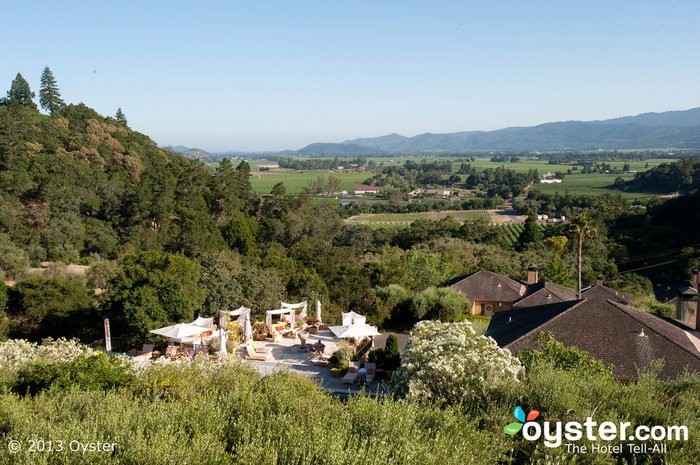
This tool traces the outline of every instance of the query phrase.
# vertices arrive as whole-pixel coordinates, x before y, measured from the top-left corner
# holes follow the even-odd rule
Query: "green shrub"
[[[574,346],[570,347],[566,347],[560,342],[556,340],[551,332],[541,332],[535,337],[535,342],[541,346],[543,350],[530,350],[518,352],[517,356],[526,368],[531,365],[536,361],[544,360],[550,362],[556,367],[564,370],[573,371],[582,376],[589,376],[593,374],[611,376],[613,375],[613,366],[607,366],[600,360]]]
[[[401,361],[399,351],[398,340],[395,334],[390,334],[387,338],[384,351],[384,368],[387,370],[396,370],[399,366]]]
[[[336,354],[338,361],[341,365],[349,365],[349,362],[351,362],[355,356],[355,351],[346,341],[341,341],[338,347]]]
[[[40,392],[51,388],[60,389],[68,389],[73,386],[88,390],[104,390],[130,386],[134,381],[134,376],[127,365],[112,355],[100,354],[85,358],[81,356],[70,362],[60,363],[35,363],[18,370],[17,379],[11,390],[20,394],[27,394],[35,395]]]

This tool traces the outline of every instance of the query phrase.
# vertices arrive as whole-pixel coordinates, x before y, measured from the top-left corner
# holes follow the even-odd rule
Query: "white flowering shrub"
[[[421,321],[414,327],[404,353],[401,358],[401,366],[392,376],[391,387],[399,397],[453,405],[466,401],[475,401],[486,400],[510,383],[517,382],[522,367],[518,359],[511,354],[509,350],[500,348],[492,337],[478,336],[469,322],[443,323],[436,321]]]
[[[30,342],[23,339],[13,339],[0,343],[0,369],[4,368],[15,369],[29,363],[38,362],[69,362],[80,356],[84,357],[88,357],[96,353],[94,350],[75,339],[68,340],[64,338],[55,339],[48,338],[43,340],[41,344]]]

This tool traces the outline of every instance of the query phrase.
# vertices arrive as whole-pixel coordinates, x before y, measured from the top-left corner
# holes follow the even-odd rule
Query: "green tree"
[[[396,370],[400,365],[401,360],[400,359],[399,349],[397,336],[394,334],[389,334],[386,341],[384,351],[384,368],[388,370]]]
[[[227,251],[212,253],[205,253],[200,257],[201,275],[200,285],[205,291],[207,296],[200,313],[204,316],[218,316],[218,312],[222,310],[232,310],[242,306],[250,307],[255,315],[263,315],[265,310],[276,308],[285,296],[285,288],[277,274],[273,271],[262,269],[255,265],[241,263],[238,253]]]
[[[447,287],[436,288],[430,287],[413,296],[411,306],[413,315],[417,320],[426,319],[434,319],[446,322],[453,322],[470,313],[471,307],[465,296],[451,288]]]
[[[111,319],[113,337],[126,337],[133,341],[143,340],[148,335],[148,331],[159,327],[193,320],[195,310],[199,309],[206,295],[199,283],[200,273],[198,266],[180,254],[161,254],[149,251],[125,257],[122,270],[109,282],[105,299],[100,308],[102,315]]]
[[[542,234],[536,222],[534,214],[530,213],[524,224],[524,229],[520,234],[516,246],[517,250],[521,251],[528,245],[532,244],[536,244],[540,242],[542,238]]]
[[[0,233],[0,271],[4,272],[7,277],[12,278],[18,277],[25,269],[29,267],[29,259],[24,250],[12,243],[10,236],[4,233]]]
[[[41,107],[52,114],[65,106],[65,102],[62,99],[54,76],[48,66],[46,66],[43,71],[41,77],[41,85],[39,94]]]
[[[120,125],[124,127],[128,127],[128,121],[121,108],[118,108],[115,115],[115,121]]]
[[[24,337],[37,340],[47,337],[77,337],[87,342],[95,341],[101,330],[101,323],[95,307],[95,295],[85,287],[82,281],[75,279],[48,278],[41,276],[33,276],[18,283],[9,291],[8,312],[11,322],[11,337]]]
[[[31,91],[30,87],[27,81],[26,81],[19,72],[13,81],[12,81],[10,89],[7,93],[7,97],[3,100],[2,104],[11,105],[15,104],[32,109],[37,109],[36,104],[31,100],[35,97],[35,93]]]
[[[577,261],[578,273],[577,296],[581,297],[582,279],[582,256],[583,242],[585,238],[594,238],[597,234],[597,228],[591,217],[584,213],[574,219],[571,224],[574,231],[577,237],[578,242],[577,251],[578,249]]]

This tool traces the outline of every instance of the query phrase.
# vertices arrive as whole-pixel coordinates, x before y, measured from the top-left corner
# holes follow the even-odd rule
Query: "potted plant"
[[[267,325],[263,322],[256,322],[253,326],[252,331],[253,329],[253,336],[256,341],[264,341],[268,335],[269,331]]]
[[[314,324],[315,325],[310,325],[308,328],[308,333],[311,334],[317,334],[319,330],[319,328],[318,326]]]

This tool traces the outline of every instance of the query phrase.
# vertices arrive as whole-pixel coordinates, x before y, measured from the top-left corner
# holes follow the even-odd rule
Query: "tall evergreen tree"
[[[530,213],[524,224],[524,229],[520,234],[516,246],[516,250],[523,250],[528,244],[540,242],[542,238],[542,234],[536,222],[535,218],[534,213],[530,212]]]
[[[115,119],[118,124],[125,127],[128,127],[128,123],[126,118],[121,108],[118,108],[116,113],[115,115]]]
[[[41,77],[41,86],[39,94],[41,107],[52,114],[56,111],[65,106],[65,102],[62,99],[54,76],[48,66],[46,66],[43,71]]]
[[[2,104],[7,105],[16,104],[33,109],[37,109],[36,104],[31,100],[35,97],[35,93],[31,91],[30,87],[27,81],[22,76],[19,72],[16,77],[12,82],[10,90],[7,93],[7,97],[2,100]]]

